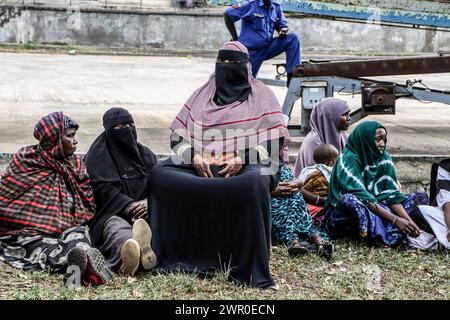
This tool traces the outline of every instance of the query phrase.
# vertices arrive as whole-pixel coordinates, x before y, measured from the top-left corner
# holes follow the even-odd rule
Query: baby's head
[[[313,155],[314,161],[318,164],[323,164],[327,166],[333,166],[334,163],[339,155],[339,152],[335,146],[330,144],[320,144],[314,151]]]

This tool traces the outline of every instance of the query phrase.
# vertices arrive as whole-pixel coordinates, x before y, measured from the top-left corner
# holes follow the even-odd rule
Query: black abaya
[[[270,191],[277,186],[273,176],[261,175],[259,165],[246,165],[237,176],[229,178],[199,178],[190,165],[176,165],[169,159],[151,169],[149,178],[150,225],[153,231],[152,246],[158,258],[158,266],[160,270],[173,271],[182,270],[206,275],[221,270],[230,270],[229,277],[234,282],[262,288],[274,285],[269,270],[269,261],[271,237]]]
[[[136,129],[132,125],[115,130],[114,126],[118,124],[129,124],[135,122],[128,111],[122,108],[111,108],[104,115],[103,120],[105,131],[94,141],[85,157],[85,161],[94,193],[97,209],[95,217],[89,222],[92,243],[97,247],[102,247],[104,240],[104,223],[114,216],[119,216],[131,222],[131,218],[125,212],[126,207],[133,202],[145,199],[147,195],[147,175],[156,162],[156,157],[151,150],[137,141]]]

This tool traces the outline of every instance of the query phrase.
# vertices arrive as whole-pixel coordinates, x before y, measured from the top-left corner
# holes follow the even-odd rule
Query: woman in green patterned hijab
[[[333,238],[350,236],[368,238],[392,246],[406,239],[406,235],[417,237],[421,231],[408,215],[417,205],[428,203],[428,198],[425,192],[418,192],[405,195],[400,191],[393,161],[390,155],[386,150],[387,136],[386,128],[376,121],[368,121],[360,124],[356,127],[350,136],[343,152],[334,165],[330,180],[326,215],[322,225]]]

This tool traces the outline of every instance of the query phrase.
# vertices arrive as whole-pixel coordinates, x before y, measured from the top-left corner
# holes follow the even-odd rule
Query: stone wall
[[[12,19],[0,28],[0,43],[10,44],[31,43],[38,45],[57,45],[90,46],[114,48],[126,48],[159,49],[175,51],[216,51],[222,43],[230,38],[224,24],[221,10],[187,10],[159,12],[139,11],[121,11],[89,9],[79,12],[53,8],[41,9],[31,8],[22,11],[21,15]],[[289,17],[290,30],[300,35],[302,52],[315,53],[397,54],[435,53],[439,51],[450,50],[450,32],[370,25],[352,22],[347,22],[309,18]]]

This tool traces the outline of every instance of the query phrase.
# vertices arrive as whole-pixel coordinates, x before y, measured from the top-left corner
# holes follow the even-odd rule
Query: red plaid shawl
[[[62,112],[55,112],[41,119],[37,124],[34,130],[34,135],[40,144],[22,148],[14,155],[10,164],[3,174],[0,184],[0,235],[57,235],[69,228],[83,223],[91,219],[95,213],[95,204],[89,178],[85,166],[77,154],[65,159],[61,140],[64,129],[64,116]],[[68,190],[70,190],[74,201],[74,210],[72,213],[68,198]]]

